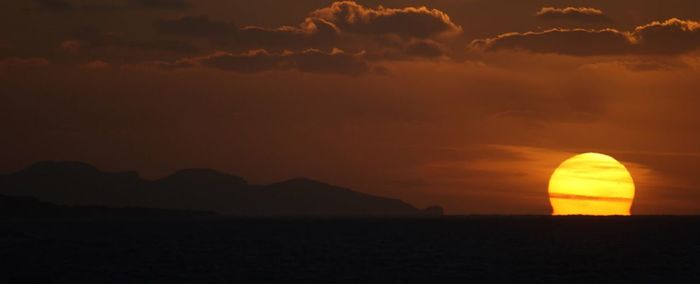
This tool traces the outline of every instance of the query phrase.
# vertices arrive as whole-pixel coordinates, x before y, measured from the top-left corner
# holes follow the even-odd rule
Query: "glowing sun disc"
[[[630,210],[633,202],[635,191],[634,181],[625,166],[610,156],[597,153],[584,153],[572,157],[561,163],[551,176],[548,187],[550,202],[553,209],[553,215],[631,215]]]

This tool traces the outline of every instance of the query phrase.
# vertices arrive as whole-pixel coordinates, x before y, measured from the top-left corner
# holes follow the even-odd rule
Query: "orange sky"
[[[185,1],[114,0],[110,1],[55,0],[51,1],[3,1],[0,10],[4,23],[0,29],[0,172],[12,172],[38,160],[81,160],[107,170],[137,170],[152,179],[185,167],[210,167],[239,175],[259,184],[300,176],[308,177],[370,193],[400,198],[421,207],[434,204],[444,205],[448,213],[548,214],[551,210],[547,197],[547,181],[558,164],[575,153],[594,152],[609,154],[625,164],[637,182],[633,214],[700,214],[700,141],[697,91],[700,86],[700,10],[697,1],[585,1],[585,10],[574,1],[395,1],[365,1],[337,3],[330,1]]]

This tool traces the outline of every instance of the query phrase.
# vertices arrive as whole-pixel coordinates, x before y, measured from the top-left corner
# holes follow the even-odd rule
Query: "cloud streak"
[[[297,26],[283,26],[276,28],[267,28],[256,26],[247,26],[236,28],[231,22],[212,20],[205,15],[197,16],[187,16],[179,18],[163,20],[156,22],[156,27],[160,32],[169,34],[198,37],[211,36],[229,36],[243,42],[258,42],[263,45],[272,42],[276,44],[287,43],[291,41],[300,39],[289,35],[299,35],[312,36],[318,34],[336,34],[373,36],[392,35],[408,38],[435,38],[457,34],[461,32],[462,28],[453,22],[447,14],[439,10],[425,7],[387,8],[381,7],[371,8],[360,5],[353,1],[340,1],[323,8],[313,11]],[[270,39],[279,36],[279,40]]]
[[[563,8],[547,7],[543,7],[536,14],[537,17],[544,20],[563,20],[581,22],[609,22],[612,20],[602,12],[604,11],[598,9],[585,7],[569,7]]]
[[[447,14],[439,10],[425,7],[385,8],[384,7],[372,8],[365,7],[353,1],[340,1],[332,4],[328,7],[317,10],[311,13],[310,18],[327,21],[335,25],[345,32],[360,34],[393,34],[406,37],[427,38],[445,35],[460,33],[463,29],[454,23]]]
[[[470,44],[471,48],[488,51],[511,50],[522,50],[537,53],[553,53],[578,56],[645,54],[652,55],[675,55],[689,52],[700,48],[700,23],[693,21],[674,18],[661,22],[654,22],[640,26],[629,32],[625,32],[614,29],[552,29],[539,32],[507,33],[491,38],[475,40]]]
[[[522,50],[537,53],[558,53],[562,54],[583,56],[590,55],[608,55],[623,54],[629,52],[633,44],[632,39],[626,34],[613,29],[594,30],[584,29],[551,29],[546,31],[536,32],[512,33],[503,34],[492,38],[476,40],[471,43],[471,47],[488,51],[511,50]]]
[[[198,67],[205,67],[241,73],[256,73],[277,70],[295,70],[307,73],[323,74],[360,75],[381,70],[370,65],[365,59],[363,54],[350,54],[338,49],[327,52],[315,49],[310,49],[299,52],[272,53],[265,50],[255,50],[240,54],[235,54],[224,52],[218,52],[210,55],[180,60],[173,63],[159,63],[160,67],[171,69]]]
[[[381,7],[369,8],[352,1],[340,1],[323,8],[312,11],[301,23],[295,26],[283,26],[272,28],[257,26],[246,26],[238,27],[227,21],[215,20],[203,15],[160,20],[155,23],[156,30],[163,34],[186,37],[208,39],[220,47],[251,49],[263,49],[281,52],[288,49],[300,50],[309,49],[331,49],[337,47],[358,52],[365,51],[375,54],[392,54],[387,59],[410,58],[420,57],[433,58],[444,55],[447,51],[441,43],[445,40],[461,32],[462,28],[453,22],[446,13],[439,10],[422,7],[387,8]]]
[[[581,200],[597,201],[614,202],[629,202],[632,198],[614,197],[595,196],[579,195],[571,194],[553,193],[549,193],[550,198],[560,199]]]

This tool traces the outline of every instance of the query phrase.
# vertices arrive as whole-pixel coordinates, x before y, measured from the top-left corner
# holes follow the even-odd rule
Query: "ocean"
[[[358,283],[455,283],[478,282],[537,283],[645,282],[650,283],[698,283],[700,279],[700,216],[572,217],[529,216],[451,216],[436,218],[327,218],[251,219],[221,218],[174,220],[75,220],[32,221],[10,220],[0,221],[0,283],[72,283],[78,281],[97,283]]]

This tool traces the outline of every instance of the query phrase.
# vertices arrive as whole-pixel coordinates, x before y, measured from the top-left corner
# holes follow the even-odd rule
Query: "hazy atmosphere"
[[[551,214],[547,190],[550,176],[563,161],[577,153],[596,152],[611,155],[627,167],[636,187],[632,214],[700,214],[700,116],[696,113],[700,102],[700,4],[696,1],[514,1],[446,0],[424,1],[333,1],[115,0],[111,1],[41,0],[0,2],[0,100],[0,173],[12,173],[40,160],[84,161],[106,171],[137,170],[143,178],[157,179],[183,168],[210,168],[244,177],[257,185],[298,177],[311,178],[366,193],[401,199],[418,207],[440,204],[448,214]]]

